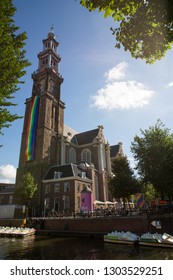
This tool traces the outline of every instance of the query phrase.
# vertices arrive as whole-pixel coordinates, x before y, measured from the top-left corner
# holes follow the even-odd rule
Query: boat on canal
[[[133,245],[139,240],[140,236],[137,235],[128,231],[126,232],[122,231],[122,232],[113,231],[115,232],[108,233],[107,235],[104,235],[104,241],[109,243],[124,244]]]
[[[107,235],[104,235],[104,242],[116,244],[120,244],[140,246],[162,247],[169,248],[173,248],[173,236],[170,236],[172,235],[166,233],[162,234],[154,233],[146,233],[142,235],[137,235],[128,231],[129,232],[119,232],[115,231],[115,232],[108,233]]]
[[[169,248],[173,248],[173,236],[170,235],[166,233],[162,234],[154,233],[155,234],[150,233],[146,233],[142,235],[139,240],[139,245],[144,246],[161,247]]]
[[[0,227],[0,237],[22,237],[34,235],[36,230],[33,228],[29,228],[13,227]]]

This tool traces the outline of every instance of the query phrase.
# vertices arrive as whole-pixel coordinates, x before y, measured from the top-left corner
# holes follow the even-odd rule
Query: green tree
[[[173,193],[173,136],[159,119],[156,124],[156,125],[152,126],[145,130],[141,130],[142,136],[135,136],[133,141],[131,145],[131,150],[137,163],[136,168],[140,176],[144,181],[146,183],[152,183],[156,191],[160,193],[162,200],[166,196],[170,197]]]
[[[154,187],[151,183],[146,183],[148,184],[144,184],[141,190],[142,193],[144,193],[145,201],[146,202],[148,203],[154,201],[156,199],[157,195],[157,193]]]
[[[130,165],[126,157],[118,157],[114,159],[112,163],[112,170],[113,176],[109,179],[108,186],[109,184],[109,189],[113,197],[118,198],[123,198],[123,202],[125,203],[125,202],[130,196],[131,195],[137,192],[138,188],[137,181],[134,175],[134,173],[130,166]]]
[[[115,37],[117,42],[115,46],[119,49],[122,45],[125,51],[129,50],[133,58],[138,58],[145,59],[147,63],[152,63],[162,58],[173,43],[173,1],[171,0],[109,0],[80,0],[80,4],[85,7],[90,11],[96,10],[97,8],[99,12],[103,12],[105,17],[110,16],[112,17],[114,21],[119,22],[119,26],[115,28],[111,27],[112,32]]]
[[[12,0],[1,0],[0,17],[1,18],[0,25],[0,134],[2,134],[2,128],[10,126],[11,122],[12,122],[20,117],[16,114],[12,114],[9,110],[9,107],[17,105],[11,100],[14,98],[14,93],[19,89],[17,84],[22,83],[21,78],[26,73],[25,68],[31,64],[25,58],[25,51],[23,48],[25,44],[24,42],[27,37],[25,32],[21,33],[18,33],[19,27],[15,26],[13,17],[16,10],[12,3]]]
[[[30,205],[30,203],[36,193],[38,189],[33,177],[30,172],[27,172],[23,177],[22,185],[20,187],[16,188],[15,194],[21,203],[27,206],[28,208]]]

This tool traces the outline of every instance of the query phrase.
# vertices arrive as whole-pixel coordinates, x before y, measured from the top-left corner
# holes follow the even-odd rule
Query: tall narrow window
[[[70,208],[70,197],[68,196],[63,197],[65,198],[64,201],[64,210],[69,210]]]
[[[54,186],[54,191],[55,193],[60,192],[60,183],[56,183]]]
[[[69,192],[70,190],[70,182],[65,182],[64,185],[64,192]]]
[[[91,151],[88,149],[84,149],[81,154],[81,161],[82,161],[86,162],[90,164],[91,162]]]
[[[55,197],[54,200],[54,209],[55,211],[59,211],[59,197]]]
[[[46,185],[45,188],[45,194],[49,193],[50,191],[50,185]]]
[[[50,209],[50,198],[48,197],[46,198],[45,199],[44,203],[45,207],[45,211],[47,209]]]
[[[69,153],[69,157],[68,162],[71,163],[75,163],[76,161],[76,152],[74,148],[70,148]]]

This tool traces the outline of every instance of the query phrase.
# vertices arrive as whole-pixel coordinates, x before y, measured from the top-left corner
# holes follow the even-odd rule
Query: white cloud
[[[171,82],[165,87],[173,87],[173,82]]]
[[[128,65],[127,63],[123,61],[123,62],[120,63],[114,67],[112,69],[108,70],[109,71],[105,73],[105,77],[106,77],[108,82],[114,81],[117,80],[121,80],[125,78],[125,70],[127,69]]]
[[[13,165],[7,164],[8,165],[4,165],[0,166],[0,182],[5,183],[13,183],[15,182],[16,174],[16,169]]]
[[[120,81],[115,81],[117,80],[125,78],[125,71],[127,67],[127,63],[124,62],[119,64],[115,67],[109,70],[105,75],[108,78],[104,87],[97,91],[95,95],[91,97],[92,105],[90,105],[96,107],[99,109],[105,109],[109,110],[118,109],[124,110],[125,109],[141,108],[149,104],[149,101],[154,94],[154,92],[146,87],[144,84],[133,80],[127,81],[128,80]]]

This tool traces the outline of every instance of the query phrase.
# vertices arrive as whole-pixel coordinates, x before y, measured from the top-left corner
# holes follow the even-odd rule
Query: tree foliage
[[[33,177],[30,172],[27,172],[23,177],[22,185],[16,189],[15,194],[18,197],[22,204],[26,204],[24,205],[29,206],[30,203],[35,194],[36,194],[37,190],[37,184],[35,182]]]
[[[1,0],[0,17],[1,18],[0,25],[0,133],[2,133],[2,129],[9,126],[13,121],[19,118],[18,114],[13,114],[9,112],[9,107],[17,105],[11,100],[14,98],[14,94],[18,89],[18,84],[21,83],[21,77],[26,73],[25,68],[31,64],[25,58],[25,51],[23,48],[27,37],[25,32],[21,33],[18,33],[19,27],[15,26],[13,17],[15,13],[16,9],[13,5],[11,0]]]
[[[113,175],[109,180],[108,185],[109,183],[109,189],[114,198],[123,198],[123,200],[133,194],[137,192],[137,182],[135,178],[133,170],[132,170],[126,157],[118,157],[114,159],[112,165],[112,171]]]
[[[144,59],[148,63],[152,63],[162,58],[173,43],[173,1],[171,0],[109,0],[80,0],[81,5],[85,7],[90,11],[96,10],[97,8],[99,12],[103,12],[105,17],[110,16],[112,17],[114,21],[119,22],[119,26],[115,28],[111,27],[112,32],[115,37],[117,42],[115,46],[119,49],[122,45],[125,51],[129,50],[133,58],[139,58]]]
[[[152,126],[145,130],[141,130],[142,136],[135,136],[133,141],[131,145],[131,150],[137,163],[136,168],[139,174],[144,181],[146,183],[150,182],[160,194],[164,199],[164,195],[170,197],[173,193],[173,134],[170,134],[169,128],[168,130],[164,125],[159,119],[156,124]]]
[[[141,187],[141,192],[144,193],[145,201],[147,203],[154,201],[156,198],[157,196],[158,198],[157,193],[154,187],[151,183],[146,183],[148,184],[143,184],[142,189]]]

